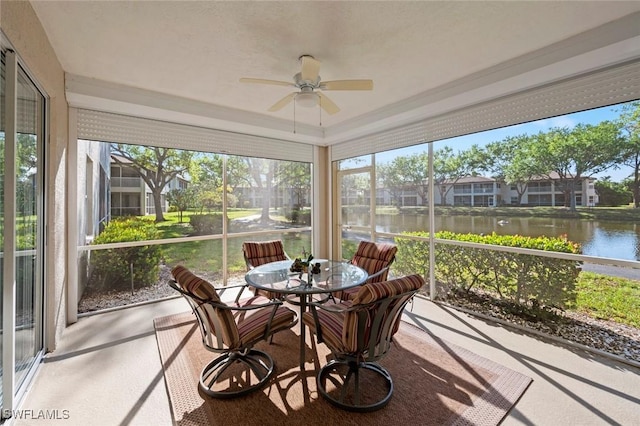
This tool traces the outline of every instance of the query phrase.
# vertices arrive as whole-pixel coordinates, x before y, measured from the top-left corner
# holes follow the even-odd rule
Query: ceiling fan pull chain
[[[293,133],[296,134],[296,103],[294,98],[293,107]]]
[[[320,97],[319,100],[319,106],[320,104],[319,113],[319,125],[321,128],[322,124],[322,97]]]

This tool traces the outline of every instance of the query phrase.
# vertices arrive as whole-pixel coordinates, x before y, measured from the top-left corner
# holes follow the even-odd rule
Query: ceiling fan
[[[341,90],[373,90],[373,80],[344,80],[322,81],[319,74],[320,62],[310,55],[303,55],[299,57],[301,64],[301,71],[293,76],[293,82],[252,78],[240,78],[240,82],[247,83],[255,83],[297,87],[299,91],[292,92],[271,106],[267,111],[274,112],[280,110],[295,99],[296,103],[301,106],[312,107],[319,104],[321,108],[329,114],[334,114],[340,111],[339,107],[325,95],[320,91]]]

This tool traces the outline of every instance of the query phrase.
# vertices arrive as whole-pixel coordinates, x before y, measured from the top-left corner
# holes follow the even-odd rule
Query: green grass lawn
[[[222,272],[222,240],[207,240],[205,241],[194,241],[185,243],[171,244],[165,245],[163,249],[165,263],[171,266],[182,264],[186,267],[194,271],[205,272]],[[241,242],[236,239],[228,239],[228,246],[229,255],[228,260],[228,267],[230,273],[245,271],[245,266],[241,250]]]
[[[581,272],[576,286],[577,298],[575,310],[589,315],[595,318],[610,320],[635,327],[640,328],[640,282],[638,281],[587,272]]]
[[[165,221],[155,224],[161,233],[160,238],[172,238],[189,236],[192,231],[190,224],[190,217],[199,213],[191,211],[182,212],[182,222],[180,222],[180,214],[177,212],[170,212],[164,214]],[[230,220],[251,216],[260,213],[261,209],[229,209],[227,213]]]
[[[207,240],[163,245],[164,260],[167,265],[175,265],[179,263],[195,271],[211,272],[222,271],[222,240]],[[160,238],[173,238],[189,236],[193,231],[189,222],[191,216],[198,213],[187,211],[182,213],[182,223],[177,212],[164,213],[165,221],[157,224],[161,234]],[[230,274],[244,272],[246,267],[242,255],[242,243],[246,238],[234,238],[232,233],[227,237],[228,267]],[[310,251],[310,234],[289,233],[282,236],[286,251],[293,257],[299,256],[303,249]],[[262,209],[228,209],[228,219],[233,220],[260,214]],[[280,217],[271,215],[272,220],[286,220]]]
[[[164,245],[163,250],[165,263],[170,266],[181,264],[194,271],[207,272],[222,272],[222,240],[206,240]],[[228,269],[231,274],[244,272],[246,268],[242,253],[242,244],[245,238],[235,238],[231,236],[227,239],[228,263]],[[288,233],[281,236],[283,243],[288,254],[292,257],[300,256],[303,248],[308,252],[310,248],[310,233]]]

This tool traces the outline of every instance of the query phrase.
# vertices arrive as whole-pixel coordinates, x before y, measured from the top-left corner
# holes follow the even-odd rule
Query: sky
[[[536,121],[478,133],[452,138],[434,143],[434,151],[447,145],[453,148],[455,152],[465,150],[475,144],[482,146],[490,142],[499,141],[507,137],[525,134],[531,135],[557,127],[565,127],[572,128],[579,123],[595,125],[606,120],[612,121],[619,117],[621,105],[614,105],[590,110]],[[611,169],[593,176],[600,178],[610,176],[612,181],[620,182],[632,173],[631,167],[624,166],[617,170]],[[424,145],[417,147],[404,148],[402,155],[407,155],[424,150]],[[375,156],[377,161],[386,162],[385,153],[380,153]],[[398,152],[389,152],[389,158],[396,156]]]

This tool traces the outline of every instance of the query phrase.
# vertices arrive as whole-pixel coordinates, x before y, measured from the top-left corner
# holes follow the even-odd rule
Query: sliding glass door
[[[0,229],[2,269],[0,276],[2,287],[2,364],[0,380],[2,380],[2,410],[15,408],[15,397],[24,386],[43,350],[43,252],[44,159],[45,98],[18,63],[14,52],[4,51],[2,55],[1,74],[2,78],[0,90],[2,98],[0,128],[0,187],[2,192],[0,214]]]
[[[20,386],[43,347],[42,336],[42,316],[43,312],[42,289],[43,276],[41,259],[43,251],[42,242],[42,222],[43,167],[42,162],[44,98],[32,82],[20,68],[17,77],[17,112],[18,122],[16,144],[16,195],[15,204],[16,224],[15,228],[16,242],[16,250],[15,254],[16,270],[15,355],[16,387]]]

